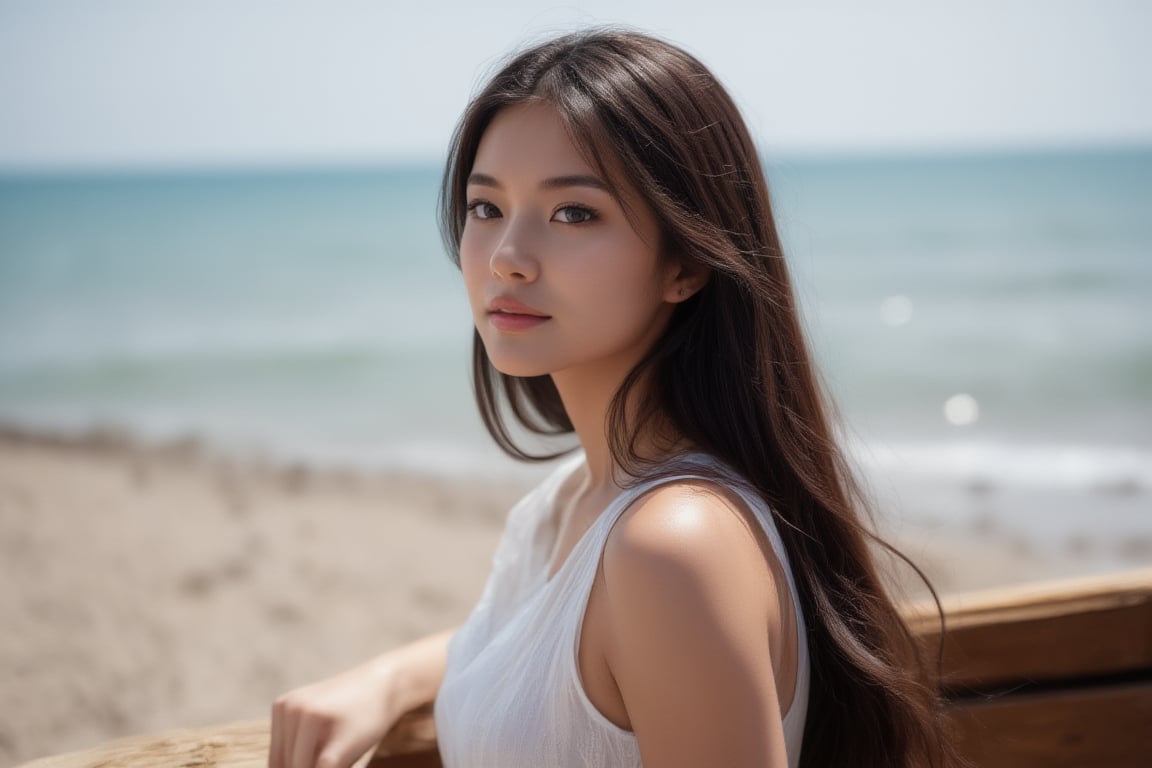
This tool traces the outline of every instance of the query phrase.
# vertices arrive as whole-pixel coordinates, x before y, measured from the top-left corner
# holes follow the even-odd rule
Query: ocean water
[[[439,167],[406,167],[347,171],[0,177],[0,423],[62,432],[114,427],[155,439],[194,435],[232,451],[333,462],[464,472],[513,471],[485,437],[474,409],[468,377],[471,322],[458,274],[442,251],[434,215]],[[844,414],[853,453],[877,486],[916,489],[909,515],[928,514],[934,489],[986,499],[996,489],[1078,499],[1118,510],[1107,526],[1126,537],[1152,534],[1152,149],[1077,153],[875,158],[780,158],[767,165],[776,213],[821,369]],[[1019,524],[1053,530],[1056,538],[1083,534],[1085,502]],[[941,515],[973,514],[971,505],[951,505]]]

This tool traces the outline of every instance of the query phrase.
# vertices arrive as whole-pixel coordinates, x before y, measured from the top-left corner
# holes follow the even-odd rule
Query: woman
[[[512,510],[480,603],[463,626],[388,653],[345,675],[284,695],[274,704],[270,768],[346,767],[373,746],[403,712],[434,699],[442,757],[449,768],[473,766],[912,766],[943,765],[950,758],[939,705],[922,654],[887,595],[869,551],[859,495],[839,447],[806,345],[755,147],[731,97],[700,62],[673,45],[633,32],[600,28],[564,36],[519,53],[473,99],[453,137],[441,195],[444,240],[463,274],[476,325],[473,374],[481,413],[497,443],[515,457],[540,460],[518,447],[507,420],[540,435],[575,433],[583,449]]]

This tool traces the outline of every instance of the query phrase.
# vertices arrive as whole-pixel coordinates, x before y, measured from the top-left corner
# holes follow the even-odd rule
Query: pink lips
[[[510,332],[523,331],[536,327],[549,320],[549,316],[529,306],[509,297],[497,297],[487,305],[489,322],[498,330]]]

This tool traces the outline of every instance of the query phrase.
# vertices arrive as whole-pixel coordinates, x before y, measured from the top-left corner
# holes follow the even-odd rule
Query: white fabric
[[[466,623],[455,633],[449,645],[445,677],[435,702],[435,724],[444,768],[623,768],[642,765],[635,735],[613,724],[588,700],[578,676],[578,641],[587,602],[608,532],[625,508],[636,498],[662,482],[703,475],[686,467],[682,474],[645,483],[623,493],[594,521],[551,581],[546,578],[560,526],[555,503],[556,492],[583,461],[582,454],[565,463],[510,511],[482,596]],[[768,506],[721,463],[700,453],[687,458],[733,478],[731,485],[759,519],[788,577],[798,628],[798,666],[794,697],[783,722],[789,766],[797,767],[808,702],[809,666],[805,624],[788,559]]]

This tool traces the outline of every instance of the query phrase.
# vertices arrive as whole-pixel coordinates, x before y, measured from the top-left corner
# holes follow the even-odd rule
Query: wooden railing
[[[1022,586],[956,596],[944,602],[947,626],[943,657],[944,689],[950,701],[963,752],[982,768],[1152,766],[1152,568],[1104,577]],[[935,619],[921,607],[908,611],[921,635],[935,645],[940,638]]]
[[[962,751],[980,768],[1145,768],[1152,765],[1152,568],[1111,576],[1019,586],[954,596],[945,600],[947,627],[943,652],[944,690],[950,702]],[[268,722],[257,721],[129,738],[90,750],[35,760],[22,768],[260,768],[267,764]],[[440,768],[430,705],[407,714],[382,741],[370,768]],[[910,606],[905,613],[918,633],[937,650],[940,636],[937,615],[925,605]]]

